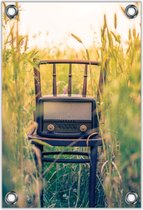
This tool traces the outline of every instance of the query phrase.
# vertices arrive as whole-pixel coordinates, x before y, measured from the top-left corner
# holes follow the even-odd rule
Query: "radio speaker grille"
[[[54,131],[54,132],[61,133],[71,133],[75,132],[73,133],[77,132],[78,133],[82,131],[80,131],[80,127],[83,123],[67,123],[59,122],[55,123],[55,121],[51,122],[51,121],[49,122],[44,122],[44,131],[48,130],[47,128],[49,124],[53,124],[55,128]],[[86,125],[87,129],[88,130],[92,129],[91,124],[92,123],[84,123],[84,125]]]

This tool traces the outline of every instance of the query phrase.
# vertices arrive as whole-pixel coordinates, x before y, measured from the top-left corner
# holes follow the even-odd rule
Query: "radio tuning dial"
[[[81,125],[80,128],[81,133],[82,132],[86,132],[87,130],[87,126],[85,125]]]
[[[48,131],[54,131],[55,127],[53,124],[49,124],[47,127]]]

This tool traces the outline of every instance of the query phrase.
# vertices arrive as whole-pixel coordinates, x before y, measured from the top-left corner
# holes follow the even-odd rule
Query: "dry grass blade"
[[[117,29],[117,16],[118,15],[114,14],[114,28]]]
[[[121,5],[120,8],[125,16],[126,16],[125,10]]]
[[[71,32],[71,36],[75,39],[80,43],[83,44],[82,40],[76,35],[72,33]]]

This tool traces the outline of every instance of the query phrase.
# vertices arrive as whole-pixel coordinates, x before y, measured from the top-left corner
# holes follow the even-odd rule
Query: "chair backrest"
[[[85,97],[86,97],[87,89],[87,84],[88,68],[89,70],[88,66],[91,65],[99,66],[101,65],[100,62],[83,60],[45,60],[37,61],[35,58],[34,60],[34,64],[35,62],[34,69],[34,78],[35,90],[35,94],[36,104],[37,104],[39,99],[42,95],[41,87],[40,70],[39,72],[40,65],[51,64],[53,65],[53,96],[56,96],[57,94],[56,77],[56,65],[61,64],[66,64],[69,66],[68,83],[68,96],[71,96],[72,92],[72,65],[75,64],[81,64],[85,66],[84,69],[84,76],[83,83],[82,96]]]

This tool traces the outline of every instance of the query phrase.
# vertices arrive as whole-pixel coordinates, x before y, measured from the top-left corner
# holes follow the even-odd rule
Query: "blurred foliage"
[[[103,200],[104,194],[103,189],[104,189],[108,207],[128,207],[124,199],[127,192],[134,191],[140,195],[140,159],[141,153],[140,149],[141,145],[140,93],[141,64],[140,45],[140,38],[135,29],[129,31],[128,40],[126,44],[122,43],[121,37],[117,32],[118,22],[116,14],[114,17],[114,31],[110,31],[106,18],[104,15],[104,23],[101,29],[101,47],[97,49],[94,45],[86,49],[81,39],[75,35],[71,34],[74,39],[83,45],[83,50],[76,51],[69,47],[62,51],[58,47],[53,49],[29,49],[28,44],[29,40],[28,35],[20,35],[19,28],[20,17],[10,20],[3,14],[3,38],[2,87],[3,139],[3,200],[6,193],[13,190],[17,193],[20,199],[16,205],[18,207],[36,207],[40,206],[39,194],[42,187],[42,181],[37,172],[32,151],[34,151],[40,159],[38,150],[29,143],[26,135],[29,127],[33,125],[33,112],[35,109],[35,102],[33,78],[33,58],[42,59],[82,59],[101,60],[101,74],[99,68],[90,69],[90,74],[88,80],[88,94],[96,98],[98,85],[99,76],[103,75],[103,94],[100,88],[98,110],[101,111],[100,131],[103,138],[103,150],[99,152],[99,162],[98,169],[100,176],[98,189],[100,199]],[[87,196],[87,178],[88,171],[86,165],[79,166],[69,165],[65,166],[61,164],[58,166],[54,165],[48,167],[44,184],[46,181],[46,187],[49,191],[46,207],[86,207],[88,203]],[[41,70],[42,91],[43,95],[52,93],[52,70],[44,65]],[[57,70],[57,81],[58,93],[67,93],[68,73],[66,66],[59,66]],[[81,79],[83,76],[83,68],[79,69],[75,64],[73,71],[73,94],[80,94],[82,89]],[[99,207],[104,207],[106,204],[99,201]],[[140,202],[137,202],[136,207],[140,207]],[[88,147],[80,150],[88,151]],[[8,206],[3,202],[4,208]],[[3,9],[6,6],[4,2]],[[52,148],[47,146],[48,150]]]
[[[104,185],[108,192],[108,202],[111,207],[126,207],[129,206],[125,203],[124,198],[127,192],[134,191],[140,195],[140,161],[141,153],[140,149],[141,145],[141,106],[141,62],[140,41],[139,34],[137,34],[135,29],[129,31],[129,33],[126,50],[123,46],[120,39],[120,35],[116,33],[117,22],[115,25],[115,32],[109,31],[106,21],[106,17],[105,15],[104,25],[101,30],[102,38],[102,46],[101,50],[102,58],[109,60],[106,72],[107,77],[104,89],[102,114],[104,115],[105,121],[105,126],[102,127],[105,138],[106,155],[105,159],[109,160],[106,170],[110,175],[105,177]],[[141,206],[140,205],[139,201],[136,206],[137,207]],[[116,166],[112,167],[114,162]]]

